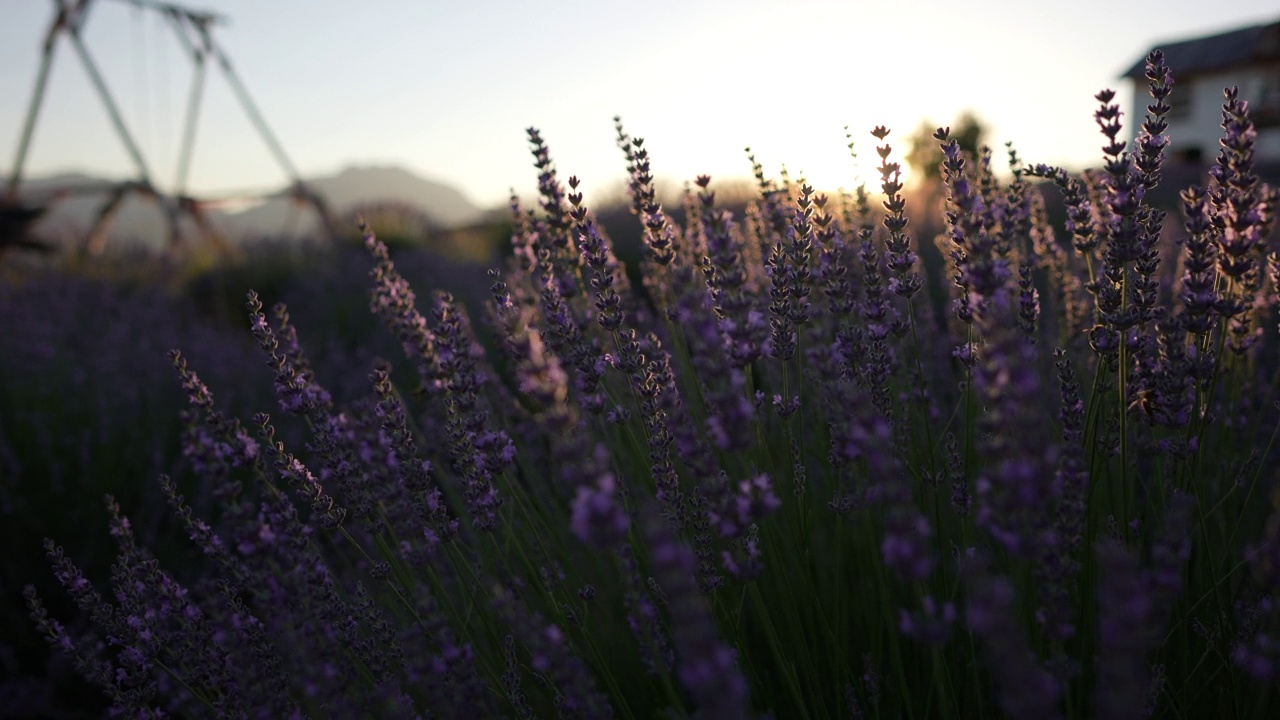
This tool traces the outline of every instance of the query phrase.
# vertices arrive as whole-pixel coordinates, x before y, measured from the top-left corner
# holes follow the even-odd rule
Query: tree
[[[909,147],[906,160],[915,176],[926,182],[933,183],[941,179],[941,165],[943,157],[938,141],[933,137],[937,127],[926,119],[908,139]],[[976,156],[978,150],[984,141],[988,130],[985,124],[970,111],[964,111],[952,127],[950,137],[957,141],[961,149],[971,156]]]

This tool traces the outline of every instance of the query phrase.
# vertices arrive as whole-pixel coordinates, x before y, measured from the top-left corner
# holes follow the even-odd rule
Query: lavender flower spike
[[[682,683],[692,696],[700,717],[704,720],[736,720],[747,717],[747,683],[735,661],[735,651],[718,638],[714,620],[696,586],[696,563],[692,551],[675,537],[650,504],[643,512],[646,536],[650,549],[654,575],[669,600],[671,616],[671,633],[677,644],[679,676]]]

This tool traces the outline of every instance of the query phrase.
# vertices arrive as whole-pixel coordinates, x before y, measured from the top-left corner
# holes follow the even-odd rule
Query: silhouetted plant
[[[1183,231],[1164,234],[1166,216],[1143,201],[1159,178],[1170,77],[1158,50],[1147,59],[1154,104],[1130,151],[1110,91],[1098,93],[1104,169],[1081,176],[1011,158],[1010,178],[995,174],[989,148],[969,153],[948,129],[933,131],[945,193],[950,317],[938,327],[924,321],[930,307],[887,128],[875,128],[884,213],[874,213],[865,187],[846,200],[824,197],[801,179],[772,179],[755,163],[759,199],[740,217],[718,208],[712,179],[699,176],[678,224],[656,198],[645,144],[617,127],[646,248],[640,292],[572,176],[563,184],[544,136],[527,131],[539,178],[536,211],[512,200],[512,255],[495,272],[483,320],[499,340],[486,352],[465,306],[443,291],[421,302],[384,245],[369,231],[363,240],[374,261],[371,309],[402,347],[414,380],[398,385],[378,362],[363,396],[340,406],[320,383],[283,304],[266,313],[256,293],[247,297],[253,335],[272,369],[278,405],[310,430],[303,448],[283,443],[266,412],[245,421],[224,413],[193,364],[171,354],[189,402],[183,445],[223,508],[215,523],[201,517],[166,477],[161,488],[206,564],[183,586],[140,545],[114,499],[106,500],[118,552],[111,597],[101,596],[53,541],[45,546],[56,575],[95,629],[72,634],[26,593],[37,627],[107,693],[118,710],[140,716],[701,718],[1270,716],[1280,678],[1280,512],[1275,305],[1280,262],[1270,239],[1277,193],[1252,175],[1253,128],[1234,88],[1226,92],[1223,150],[1208,187],[1185,192]],[[1063,190],[1069,222],[1059,238],[1026,178],[1048,177]]]
[[[925,119],[907,140],[908,146],[905,158],[913,173],[926,183],[930,182],[935,183],[942,179],[942,169],[943,155],[933,137],[936,127]],[[988,128],[973,112],[965,111],[956,120],[950,131],[950,137],[954,139],[961,151],[974,158],[978,157],[980,149],[987,140]]]

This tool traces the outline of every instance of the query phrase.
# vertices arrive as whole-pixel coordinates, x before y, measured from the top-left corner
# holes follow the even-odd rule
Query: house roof
[[[1252,26],[1177,42],[1161,43],[1155,46],[1164,52],[1165,60],[1176,78],[1266,60],[1280,60],[1280,21]],[[1137,79],[1145,78],[1145,54],[1121,76]]]

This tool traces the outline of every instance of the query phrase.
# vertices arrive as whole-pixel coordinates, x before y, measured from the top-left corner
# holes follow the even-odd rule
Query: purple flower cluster
[[[280,418],[230,413],[176,349],[169,356],[186,399],[179,447],[198,485],[163,476],[160,490],[202,561],[165,568],[120,509],[134,500],[108,498],[107,529],[119,549],[103,594],[71,550],[45,542],[54,577],[89,623],[63,625],[33,588],[24,597],[37,631],[105,693],[115,712],[147,717],[826,717],[831,716],[1190,717],[1263,708],[1280,664],[1280,477],[1275,474],[1280,335],[1273,331],[1280,258],[1273,232],[1276,197],[1254,167],[1260,132],[1235,88],[1225,94],[1222,150],[1206,186],[1181,193],[1181,224],[1152,202],[1166,169],[1173,75],[1160,52],[1150,54],[1146,73],[1153,104],[1130,142],[1112,90],[1097,93],[1103,169],[1082,174],[1022,162],[1009,145],[1009,173],[995,169],[989,146],[970,150],[939,128],[942,181],[919,196],[945,200],[940,216],[911,225],[916,189],[905,186],[884,126],[871,131],[881,165],[877,203],[866,188],[830,196],[782,170],[775,179],[748,153],[758,195],[744,208],[718,197],[707,175],[688,184],[680,207],[662,206],[648,149],[614,120],[627,171],[631,234],[589,202],[576,175],[563,184],[541,132],[526,131],[537,174],[537,201],[511,200],[511,257],[491,274],[480,307],[441,287],[419,301],[388,247],[362,227],[372,262],[370,308],[402,348],[404,367],[379,359],[351,380],[356,396],[342,399],[320,382],[322,359],[281,303],[269,319],[257,294],[248,294],[249,333],[265,357]],[[1062,192],[1066,225],[1054,227],[1044,190]],[[911,232],[934,235],[945,257],[921,252]],[[627,273],[625,257],[640,257],[639,276]]]

